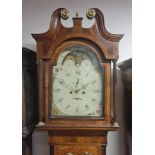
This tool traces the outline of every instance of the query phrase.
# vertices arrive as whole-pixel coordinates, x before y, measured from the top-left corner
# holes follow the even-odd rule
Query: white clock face
[[[91,52],[87,48],[76,46],[74,46],[67,50],[66,50],[60,54],[57,64],[57,66],[53,66],[53,70],[52,75],[53,76],[52,81],[52,116],[103,116],[103,67],[102,69],[97,66],[95,66],[97,62],[96,63],[96,59],[92,60],[91,55],[86,54]]]

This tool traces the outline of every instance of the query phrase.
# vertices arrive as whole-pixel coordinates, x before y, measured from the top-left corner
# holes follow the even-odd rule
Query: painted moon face
[[[81,64],[82,67],[82,65],[85,66],[92,66],[93,65],[91,61],[89,60],[83,60]]]
[[[75,62],[72,60],[68,60],[63,63],[64,66],[69,66],[67,67],[71,66],[75,66]]]

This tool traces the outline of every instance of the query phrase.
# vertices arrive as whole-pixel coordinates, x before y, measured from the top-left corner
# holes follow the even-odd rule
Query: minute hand
[[[86,84],[82,85],[83,86],[79,89],[74,90],[75,92],[76,93],[77,93],[81,90],[86,88],[89,84],[93,82],[94,80]],[[94,81],[100,80],[98,79]]]
[[[60,84],[66,88],[70,89],[68,90],[73,90],[74,88],[70,86],[63,81],[62,83],[61,80],[62,79],[56,78],[60,83]]]
[[[73,88],[64,82],[60,84],[62,84],[62,87],[63,85],[66,89],[67,87],[69,90],[73,90]]]

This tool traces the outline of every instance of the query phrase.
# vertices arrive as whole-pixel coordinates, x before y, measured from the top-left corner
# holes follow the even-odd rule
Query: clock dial
[[[103,77],[104,69],[99,67],[97,61],[97,60],[94,55],[90,55],[87,53],[91,53],[90,49],[89,49],[85,47],[77,46],[73,46],[68,49],[64,50],[60,55],[58,61],[57,66],[53,66],[53,70],[52,74],[53,76],[52,81],[53,85],[52,90],[52,116],[99,116],[103,116]]]

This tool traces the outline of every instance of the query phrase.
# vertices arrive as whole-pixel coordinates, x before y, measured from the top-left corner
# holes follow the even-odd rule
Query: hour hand
[[[59,79],[61,80],[59,81],[62,86],[65,86],[63,87],[70,89],[68,90],[73,90],[73,88],[67,84],[65,83],[63,79]]]
[[[100,79],[95,79],[97,80],[94,80],[90,82],[86,83],[88,84],[81,85],[83,86],[79,89],[74,90],[75,93],[77,93],[81,90],[86,88],[87,86],[93,82],[95,82]]]
[[[75,85],[76,88],[79,82],[79,78],[76,83],[76,87]]]
[[[81,90],[86,88],[89,84],[90,83],[86,84],[82,85],[83,86],[79,89],[74,90],[75,93],[77,93]]]

